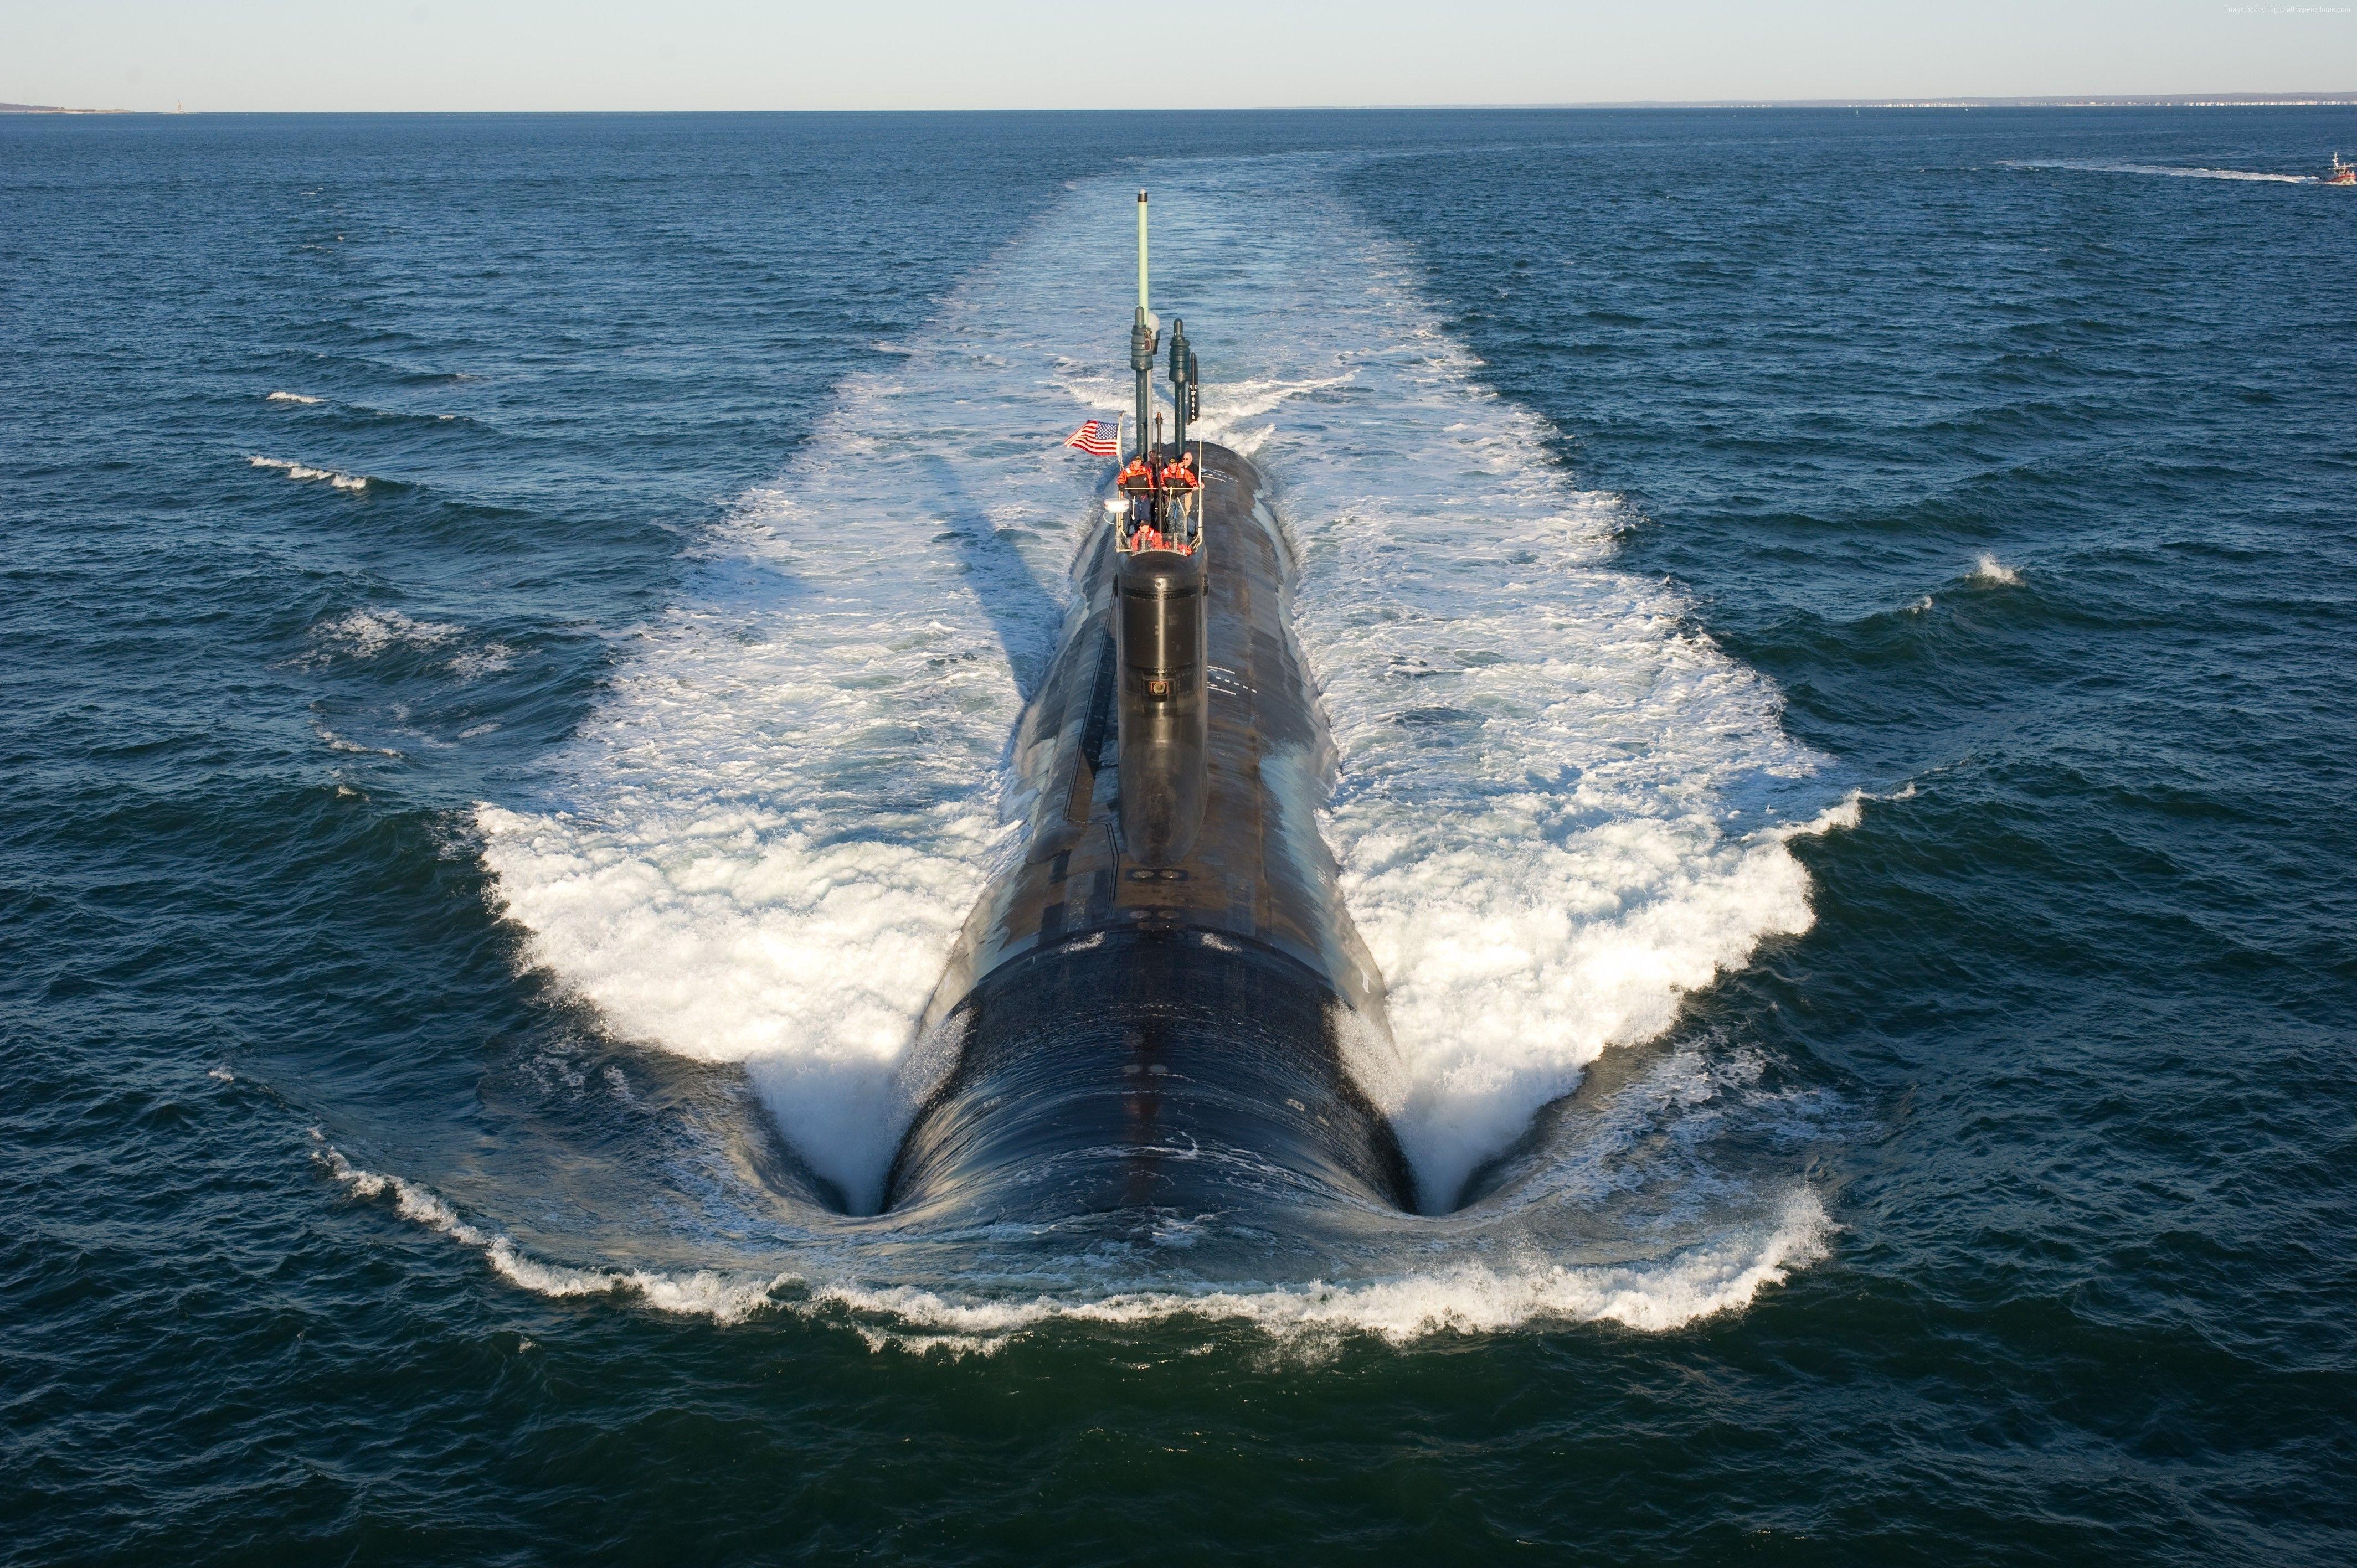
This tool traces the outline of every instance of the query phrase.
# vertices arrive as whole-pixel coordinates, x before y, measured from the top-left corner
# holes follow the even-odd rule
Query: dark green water
[[[1,1556],[26,1563],[1582,1561],[2338,1563],[2357,1552],[2357,1171],[2351,637],[2357,625],[2357,194],[2296,181],[2357,136],[2350,111],[52,120],[0,124],[0,835]],[[1128,188],[1157,187],[1158,281],[1202,341],[1208,406],[1258,446],[1304,551],[1303,626],[1346,756],[1330,830],[1416,1038],[1426,1173],[1491,1163],[1472,1208],[1334,1252],[1260,1220],[1125,1251],[1068,1230],[919,1237],[829,1214],[802,1180],[889,1154],[891,1112],[855,1049],[986,862],[994,768],[1091,476],[1054,446],[1116,364]],[[1435,956],[1469,909],[1521,923],[1491,967]],[[1855,825],[1774,836],[1855,799]]]

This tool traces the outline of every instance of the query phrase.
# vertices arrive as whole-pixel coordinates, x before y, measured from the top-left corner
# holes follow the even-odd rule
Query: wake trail
[[[1688,993],[1811,921],[1808,879],[1788,840],[1857,820],[1826,760],[1783,735],[1774,688],[1698,634],[1678,593],[1611,565],[1621,502],[1576,487],[1548,454],[1545,423],[1481,386],[1479,361],[1443,328],[1409,256],[1362,223],[1308,162],[1243,160],[1178,166],[1156,180],[1157,311],[1186,318],[1206,371],[1202,434],[1258,456],[1301,564],[1296,624],[1329,712],[1341,768],[1323,824],[1344,868],[1346,898],[1388,982],[1398,1077],[1364,1087],[1398,1125],[1429,1209],[1443,1208],[1605,1049],[1661,1035]],[[651,627],[540,802],[476,812],[497,896],[544,965],[628,1036],[697,1060],[742,1062],[794,1149],[856,1208],[874,1205],[902,1130],[943,1065],[914,1052],[914,1027],[966,914],[1020,831],[1006,760],[1024,695],[1049,657],[1101,467],[1057,445],[1080,418],[1121,408],[1131,390],[1116,361],[1129,270],[1128,184],[1088,182],[970,277],[885,371],[856,374],[780,480],[748,495],[705,542],[693,592]],[[1532,1261],[1505,1270],[1469,1255],[1347,1269],[1315,1298],[1358,1321],[1500,1325],[1583,1309],[1614,1264],[1529,1234]],[[1803,1187],[1748,1195],[1741,1223],[1647,1251],[1731,1260],[1726,1290],[1654,1280],[1663,1306],[1603,1312],[1650,1327],[1721,1307],[1819,1249],[1824,1217]],[[947,1287],[862,1283],[922,1318]],[[1049,1297],[1102,1302],[1100,1287]]]
[[[2172,166],[2103,160],[2005,160],[2000,166],[2027,169],[2040,169],[2258,183],[2319,185],[2329,183],[2319,177],[2193,166]]]

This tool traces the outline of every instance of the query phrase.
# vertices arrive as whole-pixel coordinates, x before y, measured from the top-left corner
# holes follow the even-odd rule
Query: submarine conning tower
[[[1354,1071],[1391,1053],[1382,981],[1343,905],[1337,865],[1316,825],[1334,769],[1333,749],[1289,613],[1293,558],[1257,470],[1242,454],[1192,434],[1199,409],[1196,358],[1178,320],[1168,334],[1172,440],[1164,442],[1150,400],[1160,331],[1146,297],[1145,192],[1139,193],[1139,295],[1130,337],[1140,416],[1134,443],[1111,442],[1121,466],[1073,564],[1075,590],[1057,654],[1017,728],[1013,768],[1031,813],[1021,855],[981,895],[925,1013],[923,1058],[954,1057],[911,1122],[886,1182],[887,1208],[1032,1214],[1231,1207],[1242,1193],[1284,1187],[1358,1205],[1413,1207],[1412,1183],[1394,1130]]]
[[[1137,381],[1138,448],[1117,478],[1114,582],[1117,727],[1120,757],[1119,825],[1125,848],[1146,866],[1175,866],[1194,843],[1205,809],[1207,716],[1204,688],[1206,568],[1198,455],[1187,447],[1188,419],[1195,408],[1194,358],[1180,320],[1173,320],[1169,344],[1174,441],[1159,443],[1160,419],[1152,410],[1151,380],[1159,332],[1149,301],[1147,192],[1138,191],[1138,301],[1131,335],[1131,363]]]

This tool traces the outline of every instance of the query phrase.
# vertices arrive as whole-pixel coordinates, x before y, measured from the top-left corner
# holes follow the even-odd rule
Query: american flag
[[[1073,433],[1064,445],[1100,456],[1117,456],[1118,446],[1115,437],[1103,430],[1101,421],[1092,418]]]

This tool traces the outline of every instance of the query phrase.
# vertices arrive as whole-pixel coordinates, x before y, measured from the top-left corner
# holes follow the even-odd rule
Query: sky
[[[840,0],[759,5],[745,0],[396,0],[382,5],[312,0],[0,0],[0,101],[96,108],[209,111],[754,110],[1494,104],[2357,91],[2357,17],[2350,4],[2202,4],[2190,0],[1950,0],[1581,3],[1577,0],[1198,1],[1152,7],[1021,0]]]

